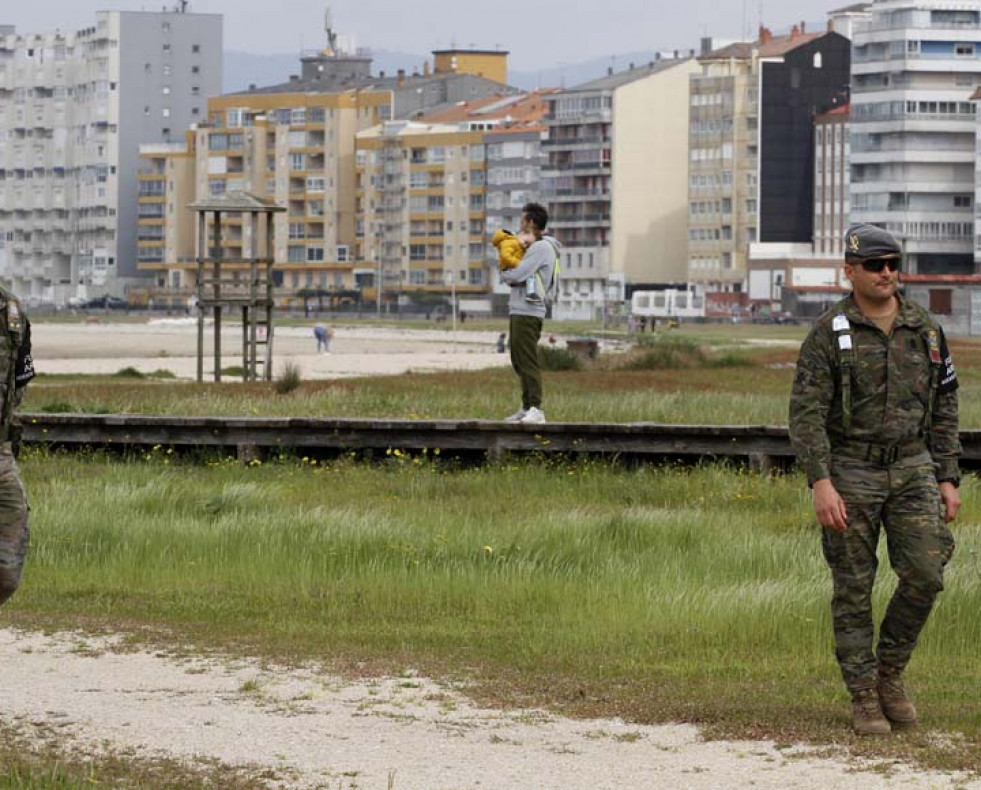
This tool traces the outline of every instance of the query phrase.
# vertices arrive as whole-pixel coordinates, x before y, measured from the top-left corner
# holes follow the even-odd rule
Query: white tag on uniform
[[[833,319],[833,331],[840,331],[849,329],[849,322],[846,316],[842,314],[840,314]]]
[[[848,350],[852,349],[852,339],[850,334],[843,334],[838,337],[839,344],[840,350]]]

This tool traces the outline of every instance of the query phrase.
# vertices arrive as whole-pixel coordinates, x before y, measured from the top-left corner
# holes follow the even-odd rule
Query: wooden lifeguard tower
[[[210,310],[214,323],[214,381],[221,381],[221,340],[222,316],[225,308],[242,308],[242,377],[244,381],[254,381],[260,378],[272,380],[273,307],[274,215],[287,209],[260,197],[241,191],[232,191],[188,206],[197,213],[197,281],[196,292],[198,313],[197,380],[204,381],[204,349],[205,319]],[[249,255],[226,259],[224,255],[222,217],[236,214],[242,221],[242,242],[249,244]],[[264,250],[260,255],[260,241],[264,241]]]

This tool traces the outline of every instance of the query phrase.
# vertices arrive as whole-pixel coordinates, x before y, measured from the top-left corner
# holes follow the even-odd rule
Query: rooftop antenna
[[[324,27],[327,38],[327,52],[324,54],[336,54],[336,46],[337,34],[333,27],[333,23],[332,12],[329,4],[326,4],[324,14]]]

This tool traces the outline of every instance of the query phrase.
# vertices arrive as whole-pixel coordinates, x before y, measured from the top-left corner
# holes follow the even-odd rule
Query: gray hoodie
[[[554,266],[561,244],[553,237],[547,235],[529,246],[518,267],[500,272],[501,280],[511,286],[509,302],[509,315],[524,315],[545,318],[548,302],[547,294],[551,291]],[[526,298],[525,282],[538,271],[541,281],[544,286],[543,303],[539,304],[529,303]]]

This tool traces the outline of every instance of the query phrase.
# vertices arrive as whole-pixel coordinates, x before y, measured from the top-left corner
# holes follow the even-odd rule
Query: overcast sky
[[[540,69],[628,52],[695,48],[704,34],[731,39],[756,30],[761,18],[775,32],[785,31],[801,19],[823,28],[828,10],[848,5],[852,0],[600,0],[366,0],[333,0],[331,4],[335,29],[342,34],[355,34],[359,46],[399,52],[423,54],[454,45],[509,49],[512,67],[523,70]],[[190,11],[224,14],[225,49],[259,53],[290,53],[322,46],[324,0],[191,0]],[[2,0],[0,23],[15,24],[19,32],[72,31],[92,24],[98,10],[160,10],[164,3],[135,0]]]

